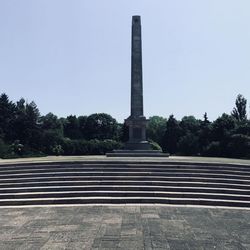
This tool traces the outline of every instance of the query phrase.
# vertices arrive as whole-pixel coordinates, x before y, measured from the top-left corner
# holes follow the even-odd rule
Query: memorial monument
[[[132,16],[132,33],[131,56],[131,114],[125,121],[129,128],[129,140],[126,144],[126,149],[139,150],[147,150],[151,148],[149,143],[146,140],[146,125],[147,121],[143,114],[143,86],[142,63],[142,51],[141,28],[141,23],[140,16]]]
[[[141,27],[141,20],[140,16],[132,16],[132,33],[131,56],[131,113],[129,117],[125,120],[125,124],[129,127],[129,139],[125,146],[124,150],[115,150],[111,153],[108,153],[107,156],[168,156],[168,154],[164,154],[158,150],[152,150],[150,144],[146,138],[146,130],[147,120],[143,113],[143,85],[142,62],[142,50]]]

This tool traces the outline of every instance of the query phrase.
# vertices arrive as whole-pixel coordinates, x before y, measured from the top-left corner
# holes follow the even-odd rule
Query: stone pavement
[[[250,210],[194,207],[149,206],[94,206],[48,207],[4,208],[0,208],[0,250],[17,249],[107,249],[178,249],[182,250],[211,249],[250,249]]]

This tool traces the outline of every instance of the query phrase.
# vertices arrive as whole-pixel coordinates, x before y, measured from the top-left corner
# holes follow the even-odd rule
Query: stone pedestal
[[[146,129],[147,121],[145,117],[144,116],[138,117],[130,117],[124,121],[129,128],[129,141],[125,144],[125,148],[131,150],[149,150],[151,149],[150,145],[146,139]]]

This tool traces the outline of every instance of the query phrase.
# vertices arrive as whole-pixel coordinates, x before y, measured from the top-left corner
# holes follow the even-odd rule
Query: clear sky
[[[16,101],[23,97],[30,102],[34,100],[43,116],[50,111],[62,118],[72,114],[77,116],[103,112],[110,114],[120,122],[129,116],[130,108],[131,26],[132,15],[141,15],[142,21],[144,96],[144,111],[146,116],[158,115],[166,117],[173,113],[179,120],[185,115],[193,115],[200,120],[206,111],[210,120],[214,120],[224,112],[231,113],[237,94],[241,93],[250,101],[250,0],[96,0],[0,0],[0,93],[6,92],[12,101]]]

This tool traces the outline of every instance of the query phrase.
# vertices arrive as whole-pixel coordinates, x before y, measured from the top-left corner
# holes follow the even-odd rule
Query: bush
[[[64,150],[63,150],[61,145],[57,145],[53,146],[51,151],[56,155],[58,156],[59,155],[63,154]]]
[[[157,150],[162,151],[162,149],[160,145],[156,142],[149,140],[149,142],[151,146],[152,150]]]
[[[18,156],[22,156],[24,152],[24,145],[20,143],[20,142],[19,140],[15,140],[14,143],[11,144],[10,148],[12,153],[18,155]]]
[[[37,157],[42,157],[47,155],[42,152],[31,148],[29,146],[20,144],[18,140],[13,143],[14,144],[8,145],[4,144],[4,150],[5,151],[1,150],[1,141],[0,144],[0,152],[2,152],[2,154],[0,156],[1,158],[8,159],[20,158]]]
[[[118,142],[114,140],[108,139],[101,141],[103,140],[98,140],[94,139],[96,140],[91,140],[87,143],[89,143],[89,150],[88,154],[93,155],[98,154],[96,155],[101,155],[111,151],[115,149],[120,149],[122,147],[122,143]]]
[[[48,130],[46,131],[45,131],[42,137],[41,142],[42,145],[41,146],[43,152],[47,154],[53,154],[56,153],[52,150],[58,145],[61,145],[63,140],[63,139],[58,132],[52,130]]]
[[[104,154],[111,151],[115,149],[119,149],[121,148],[123,144],[114,140],[109,139],[103,140],[99,140],[95,139],[87,141],[85,140],[76,140],[64,139],[62,143],[63,156],[64,155],[99,155]]]

